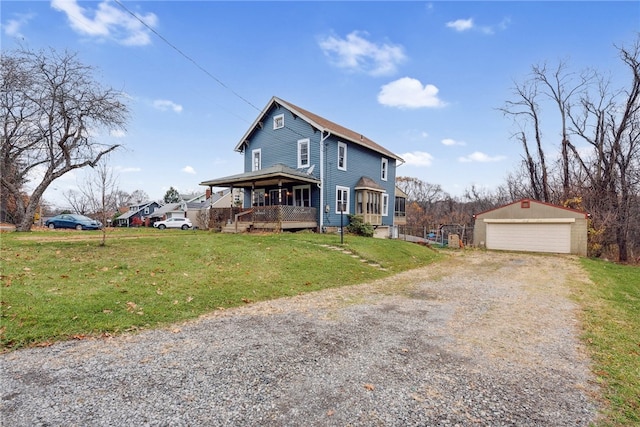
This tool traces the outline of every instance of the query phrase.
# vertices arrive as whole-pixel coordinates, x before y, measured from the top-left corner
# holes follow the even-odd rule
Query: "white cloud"
[[[449,138],[446,138],[442,140],[441,143],[446,146],[463,146],[467,144],[463,141],[457,141],[453,139]]]
[[[127,167],[117,166],[114,168],[117,172],[122,173],[142,172],[142,169],[138,167]]]
[[[505,17],[498,25],[498,29],[501,30],[505,30],[510,26],[511,22],[511,18],[509,17]]]
[[[418,151],[413,152],[404,153],[399,156],[405,160],[405,164],[409,165],[418,166],[431,166],[433,161],[433,157],[430,153]]]
[[[124,130],[120,129],[110,130],[110,136],[114,137],[115,138],[123,138],[126,136],[126,132]]]
[[[494,26],[489,25],[477,26],[474,22],[472,18],[466,19],[459,19],[455,21],[451,21],[446,23],[446,27],[451,28],[458,32],[470,31],[471,30],[478,31],[485,34],[490,35],[494,34],[496,30],[503,31],[507,29],[511,23],[511,19],[509,17],[505,17],[501,22]]]
[[[410,141],[422,141],[428,138],[429,136],[427,132],[426,131],[422,131],[415,129],[408,129],[402,132],[402,137]]]
[[[375,76],[380,75],[388,75],[394,73],[398,65],[406,60],[406,57],[402,46],[390,44],[376,44],[367,40],[363,37],[369,34],[363,32],[353,31],[343,39],[332,36],[327,37],[319,41],[319,45],[323,52],[336,66],[353,71],[364,72]]]
[[[182,112],[183,108],[182,105],[177,104],[169,100],[157,100],[153,101],[153,107],[161,111],[173,110],[174,112],[178,113]]]
[[[15,18],[7,20],[5,24],[2,25],[4,32],[7,36],[21,38],[25,38],[25,36],[21,33],[22,27],[26,25],[34,16],[33,14],[14,14]]]
[[[473,20],[474,19],[471,18],[467,19],[459,19],[455,21],[451,21],[446,23],[446,27],[451,28],[452,28],[456,31],[461,32],[469,30],[473,28],[474,26]]]
[[[147,27],[126,11],[114,6],[112,2],[106,0],[99,3],[97,9],[92,9],[81,7],[76,0],[51,0],[52,8],[65,13],[68,17],[71,28],[79,34],[102,39],[111,39],[123,45],[136,46],[147,45],[151,43],[150,33]],[[151,12],[144,15],[136,15],[149,26],[154,28],[157,24],[157,16]]]
[[[196,173],[195,169],[191,166],[186,166],[181,170],[184,172],[190,174],[196,174]]]
[[[492,157],[482,152],[477,151],[467,156],[457,158],[459,162],[467,163],[472,162],[479,162],[483,163],[490,162],[497,162],[506,159],[506,157],[501,155]]]
[[[405,77],[384,85],[378,95],[378,102],[383,105],[401,108],[407,108],[411,109],[427,107],[441,107],[447,104],[437,97],[439,90],[436,86],[428,84],[423,87],[422,83],[416,79]]]

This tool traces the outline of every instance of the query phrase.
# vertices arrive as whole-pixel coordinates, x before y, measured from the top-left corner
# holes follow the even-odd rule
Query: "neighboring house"
[[[211,208],[229,208],[233,206],[238,206],[242,204],[243,194],[242,189],[237,188],[232,191],[229,189],[213,192],[208,188],[203,195],[193,198],[187,202],[187,216],[195,227],[204,229],[208,229],[211,216]]]
[[[183,201],[176,203],[168,203],[162,206],[157,209],[148,217],[147,226],[152,226],[154,222],[167,219],[176,217],[181,218],[185,218],[187,215],[187,203]]]
[[[400,157],[364,136],[274,96],[237,144],[234,150],[244,154],[244,173],[200,182],[207,187],[244,188],[243,206],[249,210],[234,217],[244,227],[281,229],[292,228],[311,228],[323,231],[339,228],[342,220],[346,226],[347,214],[357,214],[376,227],[388,227],[394,225],[396,167],[404,162]]]
[[[115,225],[121,227],[128,227],[136,225],[142,225],[147,224],[147,220],[156,210],[160,208],[160,203],[153,201],[129,206],[128,210],[115,219]]]
[[[583,256],[587,256],[587,224],[589,215],[584,212],[529,199],[523,199],[506,205],[474,215],[475,222],[474,229],[474,245],[490,249],[519,251],[575,254]]]

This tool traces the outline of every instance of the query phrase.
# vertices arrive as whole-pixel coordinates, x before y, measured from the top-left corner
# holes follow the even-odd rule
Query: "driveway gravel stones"
[[[569,282],[574,287],[587,280],[575,258],[535,255],[464,251],[439,264],[407,272],[373,283],[340,288],[218,311],[192,322],[113,338],[67,342],[44,348],[25,349],[0,355],[1,402],[1,426],[432,426],[587,426],[597,418],[597,390],[589,370],[590,364],[577,337],[580,332],[575,304],[570,299]]]

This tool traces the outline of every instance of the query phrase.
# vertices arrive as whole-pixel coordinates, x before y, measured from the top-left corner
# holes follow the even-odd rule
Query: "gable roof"
[[[167,213],[172,212],[176,212],[183,211],[182,206],[183,204],[187,205],[186,204],[185,202],[179,202],[175,203],[172,203],[166,204],[161,207],[160,208],[155,210],[150,216],[153,217],[161,217]]]
[[[274,96],[269,102],[255,121],[236,146],[234,150],[240,152],[254,131],[259,128],[265,117],[273,106],[281,105],[290,111],[295,115],[301,118],[318,130],[328,132],[333,135],[348,141],[364,147],[394,159],[403,164],[404,160],[395,154],[361,134],[358,133],[315,114],[279,98]]]
[[[149,201],[151,202],[146,202],[141,204],[135,205],[131,205],[134,209],[129,208],[128,210],[124,212],[119,216],[118,216],[117,220],[120,220],[127,219],[135,215],[140,212],[144,209],[154,204],[158,205],[157,204],[157,202],[153,201]]]
[[[484,211],[473,215],[474,219],[481,215],[484,215],[491,212],[506,208],[510,206],[520,204],[523,202],[527,202],[549,207],[577,214],[582,215],[587,219],[590,215],[586,212],[562,206],[527,198],[523,198],[513,202],[490,209]]]

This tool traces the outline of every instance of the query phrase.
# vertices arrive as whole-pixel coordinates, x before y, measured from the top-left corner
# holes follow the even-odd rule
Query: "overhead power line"
[[[173,49],[180,55],[191,63],[221,86],[230,92],[235,96],[262,114],[266,112],[256,106],[251,102],[227,85],[179,48],[172,43],[165,37],[130,10],[119,0],[114,0],[115,3],[159,38],[165,43]],[[302,137],[307,136],[286,125],[284,127],[294,133]],[[274,137],[282,142],[288,142],[277,136]],[[249,122],[249,121],[230,112],[232,114],[237,116],[242,120]]]
[[[232,93],[235,96],[253,108],[262,113],[262,110],[227,85],[179,48],[172,43],[166,38],[142,19],[130,10],[119,0],[114,0],[115,3],[143,25],[179,54],[203,72],[221,86]]]

